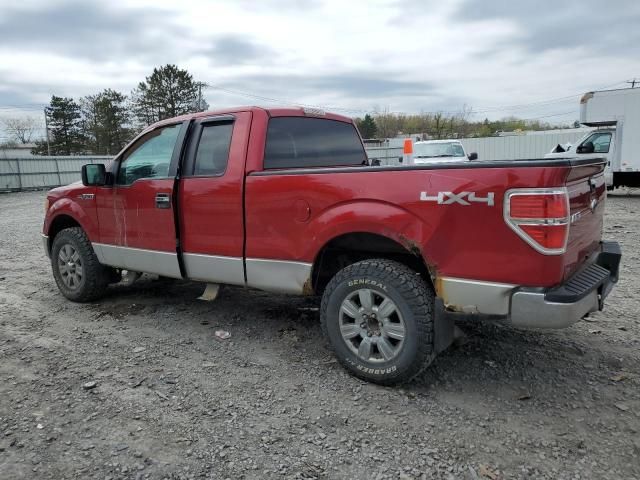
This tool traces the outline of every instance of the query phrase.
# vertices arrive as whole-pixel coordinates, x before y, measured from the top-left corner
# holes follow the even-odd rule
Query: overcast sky
[[[0,115],[13,114],[7,107],[38,108],[54,95],[78,97],[112,87],[127,94],[157,66],[172,62],[190,71],[196,79],[213,85],[204,95],[213,108],[243,104],[271,105],[275,102],[317,105],[355,116],[378,108],[395,112],[458,111],[465,104],[474,108],[478,117],[498,118],[510,115],[556,122],[577,120],[579,94],[595,88],[624,86],[624,81],[640,76],[640,0],[540,0],[536,1],[436,0],[237,0],[233,1],[191,0],[0,0]]]

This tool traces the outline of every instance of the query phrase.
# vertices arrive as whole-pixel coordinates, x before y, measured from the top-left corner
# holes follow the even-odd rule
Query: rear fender
[[[412,213],[396,205],[381,201],[370,200],[362,201],[346,202],[332,207],[326,210],[312,220],[308,230],[314,233],[314,241],[310,243],[304,257],[316,259],[319,252],[332,240],[343,235],[355,233],[367,233],[376,234],[393,240],[401,245],[414,255],[421,258],[426,265],[433,279],[435,272],[435,266],[429,264],[422,246],[433,232],[433,227]]]

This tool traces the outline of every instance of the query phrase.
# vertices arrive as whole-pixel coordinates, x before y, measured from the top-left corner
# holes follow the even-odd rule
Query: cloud
[[[3,14],[0,18],[0,30],[2,34],[2,49],[54,53],[58,55],[85,59],[91,62],[96,63],[134,57],[143,57],[151,61],[158,60],[172,49],[171,37],[180,33],[172,23],[166,10],[151,7],[124,9],[111,8],[107,3],[90,2],[78,0],[72,0],[59,3],[52,2],[41,5],[36,9],[23,9],[15,6],[10,8],[4,7]]]
[[[272,12],[275,10],[281,12],[308,12],[320,8],[322,4],[321,0],[262,0],[258,1],[254,0],[235,0],[243,9],[248,8],[255,11],[263,11]]]
[[[299,74],[246,76],[237,79],[251,88],[256,88],[262,85],[281,86],[281,90],[295,91],[305,94],[305,93],[322,91],[345,95],[351,98],[370,98],[374,96],[395,96],[410,97],[423,96],[434,91],[434,86],[427,82],[405,81],[393,78],[393,75],[386,76],[369,72],[356,71],[351,72],[331,74],[303,75]]]
[[[636,0],[621,0],[616,2],[604,3],[598,0],[569,0],[561,2],[554,0],[542,0],[534,2],[466,0],[459,6],[455,19],[467,22],[492,21],[498,19],[515,23],[520,33],[513,39],[531,54],[557,49],[581,49],[589,52],[614,56],[640,54],[640,3]]]
[[[244,75],[228,78],[222,83],[213,83],[207,94],[208,101],[215,109],[236,104],[281,105],[297,104],[301,105],[316,106],[348,115],[361,116],[373,109],[408,112],[431,111],[448,111],[452,109],[457,112],[467,100],[459,96],[450,96],[428,81],[412,81],[395,78],[392,73],[385,74],[373,71],[346,71],[341,73],[323,74],[288,74]],[[251,96],[251,92],[260,92],[260,95]],[[388,99],[393,99],[393,104],[388,103]]]
[[[275,51],[272,49],[246,38],[246,35],[234,34],[226,34],[215,37],[212,41],[212,46],[207,49],[202,49],[201,54],[208,58],[215,64],[230,65],[246,64],[262,60],[267,60],[275,55]]]
[[[552,115],[551,120],[575,120],[580,92],[624,81],[640,73],[640,1],[622,0],[609,5],[590,0],[524,2],[469,0],[369,0],[365,3],[340,0],[184,0],[21,0],[16,2],[0,1],[0,105],[47,102],[53,94],[77,98],[112,87],[126,94],[157,67],[171,62],[191,72],[195,79],[220,87],[206,90],[207,101],[216,107],[246,103],[277,104],[269,99],[363,111],[378,108],[407,112],[432,111],[459,111],[463,104],[472,105],[481,117],[498,118],[509,114],[529,118]],[[509,105],[524,105],[573,94],[563,101],[514,109],[500,108]],[[571,111],[565,117],[554,115]]]

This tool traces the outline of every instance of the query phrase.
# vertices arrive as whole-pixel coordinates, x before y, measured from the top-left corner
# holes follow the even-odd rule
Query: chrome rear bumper
[[[550,289],[454,278],[441,278],[437,284],[438,296],[443,300],[446,308],[450,311],[505,318],[515,326],[529,328],[563,328],[575,323],[590,313],[602,309],[604,300],[617,282],[621,251],[617,242],[602,242],[600,249],[582,269],[561,285]]]
[[[511,324],[518,327],[533,328],[564,328],[580,320],[590,313],[598,310],[599,306],[598,292],[594,290],[578,301],[571,303],[548,302],[545,298],[545,294],[523,291],[518,291],[512,295],[510,316]]]

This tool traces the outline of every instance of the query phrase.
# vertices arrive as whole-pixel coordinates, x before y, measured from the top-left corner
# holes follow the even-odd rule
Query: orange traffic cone
[[[414,165],[413,152],[413,144],[411,138],[407,138],[404,140],[403,153],[403,165]]]

